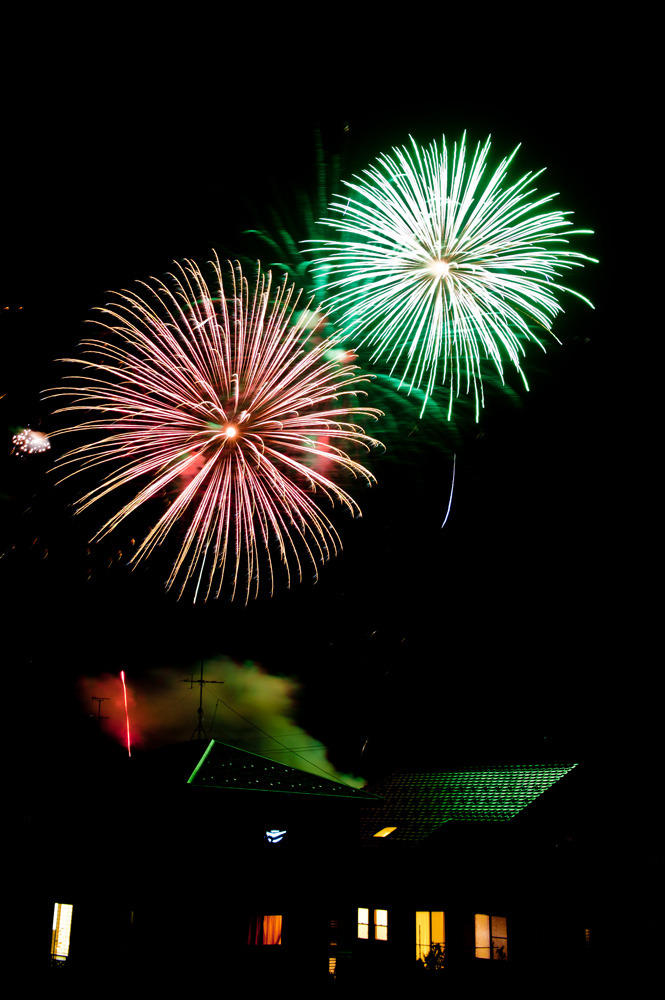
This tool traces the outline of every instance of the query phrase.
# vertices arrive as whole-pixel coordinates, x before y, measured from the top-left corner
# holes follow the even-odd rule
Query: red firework
[[[132,562],[143,560],[180,527],[179,548],[165,586],[178,584],[179,598],[190,583],[194,599],[218,597],[226,580],[232,596],[255,597],[265,576],[273,593],[276,559],[284,566],[287,584],[303,575],[303,561],[315,568],[340,550],[340,537],[313,494],[343,505],[355,516],[361,513],[355,500],[330,477],[340,471],[371,484],[374,476],[344,450],[350,446],[368,449],[379,444],[352,420],[380,416],[380,411],[356,404],[363,380],[354,366],[331,360],[334,337],[308,344],[306,310],[296,319],[299,296],[286,281],[273,290],[271,275],[260,272],[252,288],[236,262],[224,276],[217,257],[211,263],[215,287],[209,287],[199,267],[191,261],[176,265],[179,273],[141,284],[141,294],[124,290],[102,310],[104,338],[84,340],[84,358],[64,359],[84,367],[84,372],[48,394],[69,397],[70,403],[56,412],[91,412],[103,415],[54,433],[91,432],[95,439],[60,456],[57,468],[73,466],[63,478],[101,467],[105,474],[75,505],[80,512],[120,488],[134,485],[137,493],[105,522],[94,537],[100,540],[149,500],[176,491],[169,504],[138,546]]]

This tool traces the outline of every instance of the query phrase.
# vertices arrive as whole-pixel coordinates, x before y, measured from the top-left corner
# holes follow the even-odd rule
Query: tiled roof
[[[384,798],[382,805],[364,807],[361,823],[362,839],[371,839],[380,828],[387,826],[397,827],[388,840],[417,843],[430,836],[445,823],[452,821],[479,822],[506,822],[513,818],[571,770],[576,764],[488,764],[436,771],[399,770],[382,782],[367,789]]]
[[[365,791],[291,767],[247,751],[213,740],[208,745],[188,779],[188,784],[223,789],[253,790],[297,794],[376,800],[374,796]]]

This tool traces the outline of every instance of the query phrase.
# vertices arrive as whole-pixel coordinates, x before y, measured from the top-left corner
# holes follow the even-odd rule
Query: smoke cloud
[[[365,783],[362,779],[340,774],[328,760],[326,748],[312,737],[295,722],[299,689],[297,682],[292,678],[270,675],[258,664],[248,661],[241,664],[223,655],[203,662],[202,723],[205,735],[293,767],[359,787]],[[153,748],[190,739],[196,735],[200,693],[201,663],[183,670],[170,667],[156,668],[135,679],[126,673],[131,742],[133,747]],[[79,695],[86,712],[96,716],[101,709],[100,729],[126,746],[126,729],[123,691],[119,671],[117,675],[105,674],[79,679]]]

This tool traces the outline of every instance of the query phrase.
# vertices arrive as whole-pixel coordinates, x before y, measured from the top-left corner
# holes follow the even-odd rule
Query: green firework
[[[570,213],[548,207],[555,195],[538,196],[534,183],[541,172],[528,172],[512,184],[506,178],[519,146],[489,175],[487,168],[490,139],[469,153],[465,136],[449,150],[445,140],[422,148],[411,138],[411,147],[395,147],[347,184],[351,196],[337,196],[322,223],[334,229],[339,238],[314,241],[315,267],[326,274],[330,296],[324,304],[353,339],[356,348],[371,347],[370,362],[383,362],[408,390],[422,389],[426,403],[437,385],[448,386],[448,418],[455,398],[462,394],[474,394],[476,418],[483,403],[483,370],[487,364],[503,379],[505,362],[513,364],[527,385],[522,366],[526,342],[534,342],[544,349],[541,336],[552,333],[552,323],[561,310],[560,293],[569,292],[591,305],[585,297],[562,284],[562,273],[594,259],[569,248],[568,237],[592,231],[571,229]]]

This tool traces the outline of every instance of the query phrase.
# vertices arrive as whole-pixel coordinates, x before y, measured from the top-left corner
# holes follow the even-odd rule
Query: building
[[[128,975],[150,983],[212,984],[229,976],[266,987],[280,981],[336,990],[355,982],[426,991],[444,983],[450,995],[470,989],[529,990],[535,977],[566,980],[593,973],[604,903],[599,895],[602,861],[578,814],[585,797],[584,768],[571,763],[474,763],[436,770],[400,770],[364,790],[355,789],[216,741],[183,744],[118,762],[97,776],[96,794],[78,802],[72,785],[52,812],[49,830],[35,822],[22,848],[31,859],[28,902],[22,907],[22,957],[28,967],[71,994],[97,980],[122,982]]]

